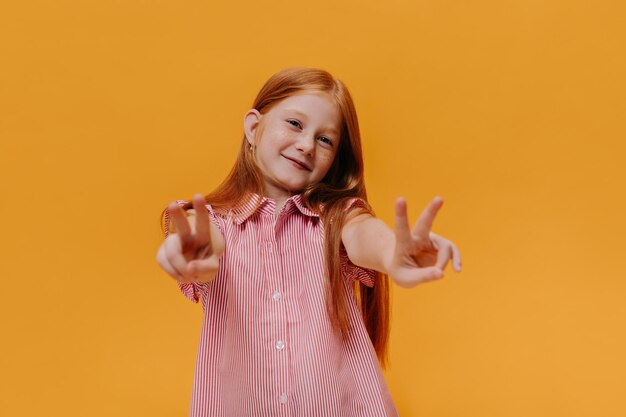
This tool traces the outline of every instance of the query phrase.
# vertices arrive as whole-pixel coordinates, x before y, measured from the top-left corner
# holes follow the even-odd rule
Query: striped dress
[[[197,356],[190,410],[190,417],[389,417],[398,415],[387,387],[375,352],[363,323],[353,288],[355,279],[370,287],[374,285],[374,271],[358,267],[350,262],[343,247],[340,255],[350,323],[353,330],[346,340],[332,329],[325,307],[324,294],[325,267],[324,262],[324,227],[320,217],[302,204],[301,194],[288,198],[277,217],[275,200],[263,198],[261,206],[255,210],[252,202],[232,211],[230,216],[219,215],[208,204],[211,220],[224,235],[225,247],[216,278],[209,283],[177,283],[183,294],[195,303],[201,302],[204,316]],[[363,203],[358,199],[353,199],[348,208]],[[165,223],[167,236],[168,215],[166,211]]]

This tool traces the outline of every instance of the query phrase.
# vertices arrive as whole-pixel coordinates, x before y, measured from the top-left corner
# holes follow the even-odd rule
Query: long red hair
[[[356,197],[365,201],[367,207],[357,209],[374,215],[373,211],[367,202],[359,125],[353,101],[347,87],[325,70],[313,68],[293,67],[280,71],[269,78],[258,93],[251,107],[263,114],[285,98],[308,91],[325,92],[333,98],[342,117],[339,145],[334,161],[325,177],[318,183],[310,185],[302,191],[302,200],[306,207],[319,213],[325,228],[325,257],[327,261],[328,275],[326,298],[327,311],[334,327],[345,336],[350,331],[340,263],[341,231],[347,215],[345,208],[348,201]],[[254,152],[244,134],[237,159],[227,178],[212,192],[205,197],[206,204],[211,204],[216,212],[226,213],[246,201],[251,194],[264,195],[263,179],[254,159]],[[387,275],[377,272],[374,286],[370,288],[355,280],[355,290],[360,304],[363,321],[382,367],[386,367],[390,317],[389,298],[389,279]],[[262,118],[257,129],[257,134],[261,138],[264,122]],[[193,208],[190,201],[181,208]],[[165,209],[160,215],[162,228]]]

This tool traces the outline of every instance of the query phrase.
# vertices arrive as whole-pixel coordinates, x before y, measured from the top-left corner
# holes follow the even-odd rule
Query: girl
[[[441,278],[449,260],[460,273],[460,253],[453,243],[429,231],[443,200],[435,197],[410,231],[405,200],[397,199],[395,232],[374,216],[366,197],[359,126],[353,102],[345,85],[323,69],[289,68],[274,75],[265,83],[244,119],[244,134],[239,155],[227,179],[208,196],[195,195],[191,201],[180,200],[171,203],[162,214],[165,239],[157,253],[158,264],[174,279],[185,296],[203,306],[204,317],[200,340],[190,410],[191,417],[288,416],[361,417],[398,416],[380,368],[385,366],[389,326],[388,275],[399,285],[406,288]]]

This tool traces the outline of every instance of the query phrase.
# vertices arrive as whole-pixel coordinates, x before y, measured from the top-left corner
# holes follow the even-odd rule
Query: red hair
[[[326,298],[327,311],[334,327],[345,336],[350,331],[340,263],[341,233],[347,214],[345,208],[349,201],[357,196],[365,202],[366,207],[355,209],[374,215],[373,211],[367,202],[359,125],[353,101],[346,86],[328,72],[320,69],[300,67],[292,67],[280,71],[269,78],[258,93],[252,107],[263,114],[287,97],[308,92],[324,92],[334,99],[342,118],[339,145],[334,161],[325,177],[318,183],[310,185],[302,191],[302,200],[306,207],[319,213],[325,228],[325,246],[324,250],[328,274]],[[227,178],[212,192],[204,198],[217,212],[226,213],[246,201],[252,193],[262,196],[264,192],[263,179],[254,159],[253,151],[244,133],[237,159]],[[363,320],[382,367],[386,367],[390,317],[389,298],[389,277],[377,271],[374,286],[370,288],[355,280],[355,288],[359,301]],[[262,118],[257,129],[257,134],[261,138],[264,122]],[[191,201],[184,205],[183,209],[193,208]],[[162,228],[165,210],[161,214]]]

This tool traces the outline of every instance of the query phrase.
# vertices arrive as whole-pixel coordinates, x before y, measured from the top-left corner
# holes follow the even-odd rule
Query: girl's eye
[[[333,144],[332,140],[326,137],[323,136],[319,138],[321,141],[331,146],[333,146]]]
[[[326,137],[322,136],[318,139],[320,140],[324,143],[332,147],[334,145],[333,144],[332,140]],[[299,121],[292,119],[290,119],[286,121],[293,126],[299,127],[300,128],[302,127]]]

